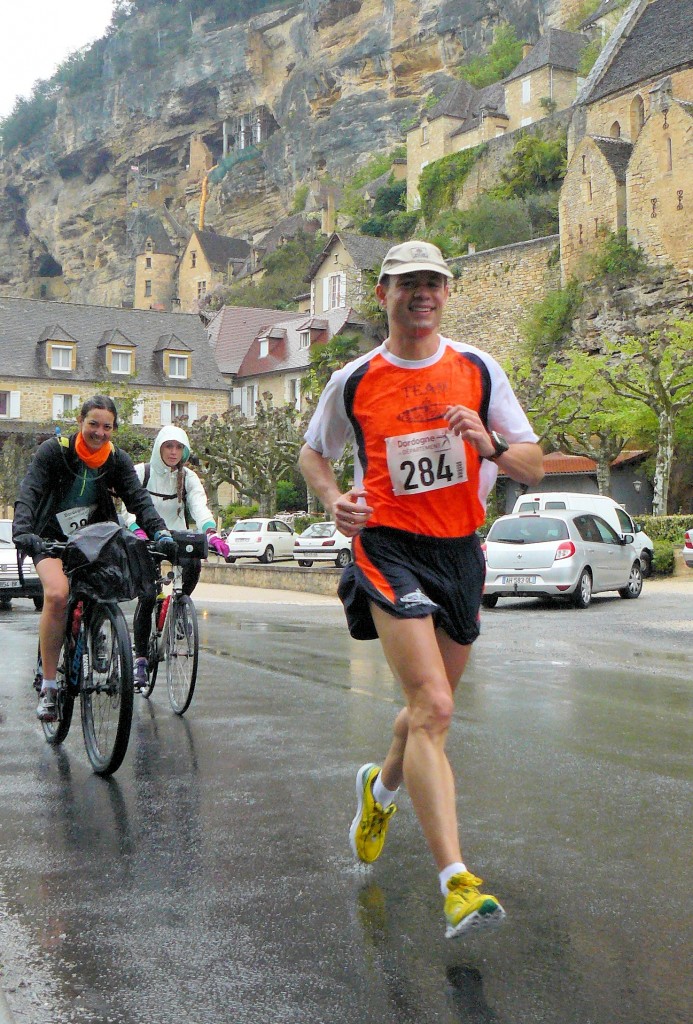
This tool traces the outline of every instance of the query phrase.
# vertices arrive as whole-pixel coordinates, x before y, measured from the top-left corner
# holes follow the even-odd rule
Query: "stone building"
[[[693,269],[693,240],[690,224],[691,197],[693,193],[693,50],[691,43],[693,0],[633,0],[600,56],[577,99],[569,139],[569,163],[560,198],[561,265],[564,280],[580,270],[580,264],[596,244],[603,229],[626,229],[629,240],[643,249],[650,260],[686,271]]]
[[[182,415],[191,420],[204,413],[223,412],[229,407],[230,391],[210,356],[206,332],[198,316],[83,305],[10,297],[3,297],[0,303],[0,349],[3,353],[3,366],[0,372],[0,436],[31,431],[78,411],[83,401],[95,392],[97,385],[108,390],[127,384],[140,394],[133,422],[154,430]]]
[[[183,312],[195,312],[206,295],[219,285],[228,285],[234,275],[242,269],[251,252],[250,244],[242,239],[220,235],[210,230],[202,230],[195,228],[193,231],[181,257],[178,269],[178,296],[180,308]]]
[[[178,251],[165,229],[159,216],[149,211],[142,210],[137,213],[130,229],[131,251],[135,264],[135,279],[133,305],[135,309],[153,309],[161,311],[171,311],[177,294],[176,274],[178,263]]]
[[[363,297],[364,291],[363,272],[378,270],[391,243],[380,238],[340,231],[331,233],[322,251],[311,266],[306,279],[310,280],[311,290],[310,312],[312,316],[321,315],[332,309],[357,306]]]
[[[580,55],[588,40],[583,34],[550,28],[534,46],[527,45],[522,60],[506,79],[478,90],[463,80],[456,84],[442,100],[422,115],[417,125],[407,132],[407,200],[409,208],[416,208],[420,203],[418,184],[421,172],[425,166],[450,154],[466,150],[541,120],[554,111],[570,107],[575,99],[579,83],[578,70]]]

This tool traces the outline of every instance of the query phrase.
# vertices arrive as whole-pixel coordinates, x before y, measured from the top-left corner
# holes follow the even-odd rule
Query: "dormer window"
[[[307,330],[299,332],[299,349],[308,349],[310,346],[310,330]]]
[[[264,358],[268,356],[269,348],[269,341],[266,337],[260,339],[259,346],[259,357]]]
[[[72,370],[72,347],[53,344],[51,347],[51,369],[56,370],[68,371]]]
[[[184,355],[170,355],[168,363],[168,377],[178,379],[187,379],[188,375],[188,356]]]
[[[145,251],[149,253],[153,251],[153,244],[152,239],[148,238],[145,245]]]
[[[111,372],[115,374],[124,374],[129,375],[131,372],[131,360],[132,354],[129,350],[113,349],[111,353]]]

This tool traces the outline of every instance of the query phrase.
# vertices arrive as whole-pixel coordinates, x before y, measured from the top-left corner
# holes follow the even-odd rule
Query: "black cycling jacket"
[[[54,513],[84,465],[75,452],[76,433],[70,438],[67,446],[57,438],[50,438],[39,446],[20,485],[13,522],[13,537],[27,533],[33,533],[48,539],[63,540],[63,534]],[[119,497],[151,538],[158,531],[167,529],[165,522],[156,511],[148,492],[139,481],[131,459],[125,452],[113,445],[113,450],[99,471],[96,481],[97,507],[88,522],[118,521],[113,495]]]

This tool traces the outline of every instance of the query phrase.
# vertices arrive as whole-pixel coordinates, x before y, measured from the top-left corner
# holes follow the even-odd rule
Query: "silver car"
[[[486,563],[486,582],[482,602],[485,607],[494,607],[500,597],[531,597],[538,596],[567,597],[577,608],[587,608],[594,593],[617,591],[623,599],[639,598],[642,588],[642,571],[631,533],[622,537],[600,516],[589,512],[554,510],[547,512],[503,516],[492,524],[483,547]]]
[[[684,562],[688,567],[693,568],[693,528],[688,530],[687,530],[684,536],[683,555]]]
[[[12,541],[12,521],[4,518],[0,523],[0,608],[10,609],[12,598],[28,598],[32,599],[37,609],[41,609],[43,605],[43,588],[31,558],[26,558],[22,564],[23,585],[20,581],[17,560],[17,552]]]

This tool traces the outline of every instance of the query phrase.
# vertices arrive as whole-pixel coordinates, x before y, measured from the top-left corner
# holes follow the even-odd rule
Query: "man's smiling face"
[[[396,334],[416,340],[438,331],[444,306],[449,294],[448,282],[445,276],[437,272],[424,270],[389,276],[386,284],[377,284],[376,295],[387,312],[390,335]]]

